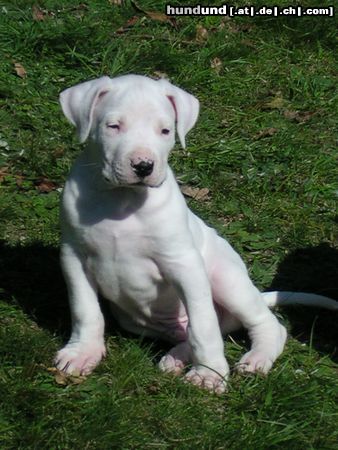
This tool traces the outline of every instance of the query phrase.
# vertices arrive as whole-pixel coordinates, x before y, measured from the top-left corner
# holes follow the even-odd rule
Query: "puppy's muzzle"
[[[154,165],[154,161],[150,159],[146,159],[148,160],[142,160],[135,164],[132,160],[131,162],[131,166],[136,175],[140,178],[145,178],[145,177],[150,175],[153,171]]]

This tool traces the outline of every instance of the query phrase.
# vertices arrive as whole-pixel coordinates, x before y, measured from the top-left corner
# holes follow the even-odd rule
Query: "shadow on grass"
[[[67,296],[65,284],[63,280],[59,262],[59,253],[57,249],[44,246],[38,243],[27,246],[7,246],[2,240],[0,242],[0,294],[7,302],[18,306],[32,319],[40,326],[54,332],[66,334],[70,326],[70,316],[67,301]]]
[[[10,303],[17,305],[33,320],[40,326],[52,332],[62,335],[64,339],[69,336],[70,328],[70,317],[66,289],[60,267],[58,250],[52,247],[46,247],[38,243],[27,246],[11,247],[0,241],[0,296]],[[332,297],[338,300],[338,251],[325,244],[316,247],[299,249],[288,255],[280,264],[276,275],[268,290],[290,290],[312,292]],[[301,307],[287,307],[287,315],[291,325],[291,334],[302,342],[312,342],[313,347],[338,361],[337,345],[338,339],[338,331],[336,326],[337,314],[322,309]],[[108,333],[114,334],[121,331],[117,325],[111,318],[107,304],[102,301],[102,306],[106,320],[106,328]],[[159,343],[154,343],[154,348],[159,349]],[[164,342],[162,348],[168,346]],[[130,334],[122,332],[124,336]]]
[[[323,243],[318,246],[298,249],[288,255],[278,266],[276,276],[267,290],[273,290],[300,291],[320,294],[338,300],[338,251],[327,244]],[[338,339],[337,312],[316,308],[312,308],[297,306],[290,306],[285,309],[291,328],[290,333],[297,339],[302,342],[310,343],[312,340],[312,346],[317,350],[322,353],[328,354],[334,361],[338,362]]]

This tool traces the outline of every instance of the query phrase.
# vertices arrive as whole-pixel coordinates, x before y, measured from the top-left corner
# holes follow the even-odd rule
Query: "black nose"
[[[151,174],[153,170],[154,164],[155,163],[151,160],[143,160],[136,164],[132,162],[131,161],[131,165],[134,171],[138,177],[143,178]]]

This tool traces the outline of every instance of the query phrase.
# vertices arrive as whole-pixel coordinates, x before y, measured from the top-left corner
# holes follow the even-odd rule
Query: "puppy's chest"
[[[82,231],[82,240],[85,248],[86,260],[86,267],[96,280],[103,295],[113,301],[118,302],[122,299],[135,299],[148,301],[157,297],[159,288],[163,283],[163,278],[153,256],[153,245],[152,240],[143,227],[138,224],[137,220],[132,219],[128,221],[119,221],[105,220]]]

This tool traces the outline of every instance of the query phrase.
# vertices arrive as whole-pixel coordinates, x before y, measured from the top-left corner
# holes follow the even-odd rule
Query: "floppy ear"
[[[183,90],[173,85],[164,79],[157,80],[164,87],[165,93],[172,104],[175,111],[176,119],[176,123],[177,133],[181,143],[182,147],[185,148],[185,136],[189,131],[195,124],[198,117],[199,109],[199,101],[194,96]]]
[[[112,80],[106,76],[86,82],[78,84],[61,92],[59,99],[64,114],[71,123],[76,126],[80,142],[83,143],[88,137],[92,123],[93,113],[96,104],[100,97],[102,96],[110,90],[112,85]]]

